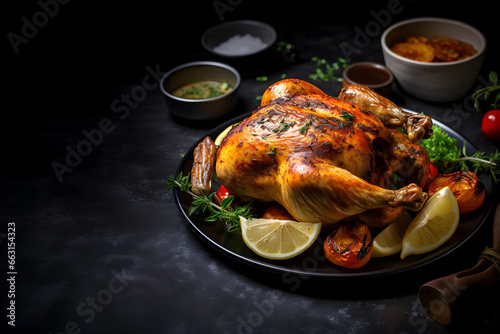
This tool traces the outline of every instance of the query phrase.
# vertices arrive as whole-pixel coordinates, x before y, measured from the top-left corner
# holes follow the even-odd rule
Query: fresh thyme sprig
[[[208,195],[204,194],[198,195],[191,191],[191,184],[189,180],[189,173],[184,177],[181,171],[177,177],[177,178],[170,176],[167,180],[167,191],[171,188],[176,188],[191,195],[193,200],[187,214],[191,216],[197,209],[201,209],[203,213],[208,210],[210,214],[205,220],[211,222],[219,220],[231,225],[229,229],[230,232],[240,229],[240,216],[247,218],[256,217],[253,205],[253,201],[247,203],[241,206],[237,205],[232,205],[234,200],[234,196],[229,196],[221,201],[220,205],[218,205],[213,202],[214,192]]]

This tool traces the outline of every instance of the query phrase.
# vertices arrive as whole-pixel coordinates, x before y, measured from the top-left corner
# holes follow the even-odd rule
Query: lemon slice
[[[407,229],[403,237],[402,244],[402,250],[400,256],[402,259],[411,254],[420,254],[434,250],[450,239],[458,227],[459,217],[459,211],[457,202],[449,186],[441,189],[429,198],[422,209],[413,220]]]
[[[223,140],[231,129],[239,123],[236,123],[229,126],[217,136],[215,141],[214,144],[219,147]]]
[[[392,255],[400,252],[402,248],[402,239],[405,232],[408,227],[412,221],[412,218],[408,212],[404,212],[399,218],[389,225],[382,230],[373,240],[373,246],[372,257],[384,257]]]
[[[316,241],[321,229],[321,223],[299,222],[288,220],[282,220],[255,218],[247,219],[240,216],[240,224],[243,240],[248,247],[258,255],[269,259],[278,260],[283,260],[291,258],[300,254],[310,247]]]

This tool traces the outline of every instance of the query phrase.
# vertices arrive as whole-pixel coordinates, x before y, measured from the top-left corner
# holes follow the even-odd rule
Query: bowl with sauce
[[[238,90],[240,85],[241,79],[239,72],[231,66],[223,63],[208,61],[199,61],[183,64],[172,69],[163,76],[160,82],[160,87],[162,92],[166,99],[167,106],[170,112],[180,118],[191,120],[206,120],[215,119],[230,113],[234,108],[238,100]]]
[[[370,88],[383,96],[388,97],[392,90],[393,76],[390,70],[386,67],[384,65],[372,62],[359,62],[349,65],[343,72],[343,87],[351,84],[362,85],[366,86]]]
[[[486,47],[486,39],[479,30],[468,24],[458,21],[444,18],[428,17],[419,17],[398,22],[387,28],[381,36],[381,43],[385,64],[390,69],[399,85],[408,93],[424,100],[436,102],[447,102],[456,100],[465,96],[476,80],[482,64]],[[464,49],[472,49],[466,54],[462,54]]]
[[[270,25],[263,22],[251,20],[235,20],[222,23],[211,28],[204,32],[201,38],[201,44],[207,51],[219,60],[229,64],[246,73],[256,71],[266,63],[264,60],[268,59],[271,54],[272,48],[277,39],[277,34],[275,29]]]

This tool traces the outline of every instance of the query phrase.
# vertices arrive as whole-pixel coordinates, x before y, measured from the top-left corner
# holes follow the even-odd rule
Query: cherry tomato
[[[284,207],[278,205],[276,206],[272,206],[267,209],[264,213],[262,218],[267,219],[288,220],[290,220],[295,221],[295,220],[288,212]]]
[[[217,191],[216,193],[215,200],[218,205],[220,205],[222,201],[226,198],[230,196],[234,196],[234,194],[229,191],[224,185],[221,185]],[[230,206],[234,209],[236,205],[236,204],[233,199],[233,202]]]
[[[481,130],[485,134],[487,138],[494,140],[500,140],[500,110],[495,109],[489,111],[483,116]]]
[[[324,243],[324,251],[325,255],[329,261],[337,265],[348,268],[359,268],[367,263],[371,257],[373,246],[371,235],[368,226],[357,220],[350,220],[339,224],[330,234],[329,234]]]
[[[430,165],[430,171],[429,176],[431,179],[439,175],[439,171],[437,167],[436,167],[434,163],[431,162]]]

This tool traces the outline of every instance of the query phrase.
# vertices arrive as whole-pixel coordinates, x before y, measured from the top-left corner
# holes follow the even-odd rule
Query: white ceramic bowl
[[[475,28],[465,23],[449,19],[430,17],[423,17],[402,21],[391,26],[382,34],[381,41],[383,54],[386,66],[390,69],[398,82],[408,93],[425,100],[437,102],[443,102],[457,100],[465,95],[475,82],[483,61],[486,45],[486,41],[482,33]],[[464,60],[449,62],[437,62],[429,63],[412,60],[398,55],[389,49],[395,43],[403,41],[410,36],[422,36],[430,38],[437,36],[447,36],[471,44],[478,52],[474,55]]]

